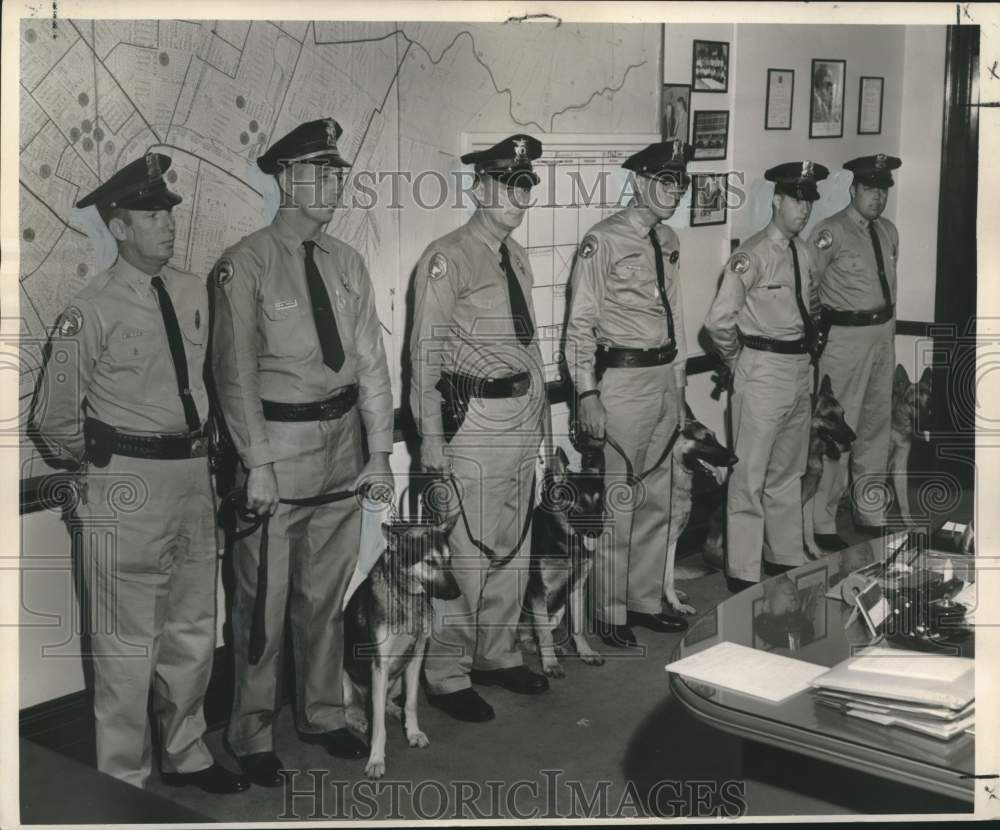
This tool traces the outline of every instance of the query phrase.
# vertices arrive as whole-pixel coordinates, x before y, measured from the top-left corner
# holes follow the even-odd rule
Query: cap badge
[[[878,153],[875,158],[875,165],[876,169],[884,169],[886,165],[887,161],[887,156],[883,153]]]
[[[154,153],[147,153],[145,157],[147,172],[147,178],[153,180],[161,177],[162,173],[159,161],[159,156]]]
[[[331,148],[336,148],[336,141],[337,139],[335,123],[333,119],[329,118],[325,120],[325,124],[327,137],[327,141]]]
[[[683,154],[683,142],[679,139],[675,139],[673,142],[672,156],[672,160],[678,160],[682,158]]]
[[[527,155],[527,139],[514,139],[513,143],[514,145],[515,158],[518,160],[524,159]]]
[[[807,160],[802,163],[801,178],[812,178],[814,174],[813,170],[813,166],[814,166],[812,161]]]

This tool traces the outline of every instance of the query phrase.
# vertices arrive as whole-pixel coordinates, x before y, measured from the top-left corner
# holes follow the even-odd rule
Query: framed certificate
[[[884,77],[862,76],[860,80],[858,111],[858,123],[857,130],[858,134],[881,134]]]
[[[837,59],[813,59],[811,68],[812,88],[810,111],[810,138],[839,138],[843,136],[843,110],[846,67],[846,61]]]
[[[782,69],[768,68],[767,73],[767,83],[765,113],[765,130],[790,130],[792,123],[794,80],[794,71],[790,69]]]

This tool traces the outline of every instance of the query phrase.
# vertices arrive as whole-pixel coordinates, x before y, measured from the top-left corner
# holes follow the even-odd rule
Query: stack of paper
[[[848,715],[882,725],[899,727],[941,739],[948,739],[974,728],[974,664],[971,659],[884,648],[869,648],[812,680],[820,704],[836,708]]]

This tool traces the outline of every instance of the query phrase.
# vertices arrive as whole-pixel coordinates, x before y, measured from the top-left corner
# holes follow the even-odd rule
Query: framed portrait
[[[839,138],[843,136],[843,111],[846,65],[846,61],[834,59],[813,59],[811,71],[810,127],[809,138]]]
[[[729,42],[694,40],[693,45],[692,70],[692,89],[696,92],[712,92],[723,93],[728,91],[729,49]]]
[[[692,173],[692,190],[690,223],[692,227],[699,227],[725,224],[727,215],[727,173]]]
[[[662,87],[661,102],[661,135],[664,142],[679,138],[685,142],[689,141],[691,84],[682,84],[664,83]]]
[[[827,636],[826,600],[823,595],[826,581],[826,567],[821,563],[819,568],[793,580],[787,573],[763,582],[763,596],[753,601],[752,612],[753,648],[767,650],[780,649],[793,652]]]
[[[884,77],[861,76],[859,86],[858,119],[857,131],[859,135],[873,134],[881,134],[884,81]]]
[[[765,130],[790,130],[792,125],[792,117],[794,94],[794,71],[790,69],[784,69],[768,68],[767,73],[766,102],[765,107]]]
[[[729,110],[705,110],[693,112],[691,143],[694,149],[694,160],[714,160],[725,159],[727,155],[729,115]]]

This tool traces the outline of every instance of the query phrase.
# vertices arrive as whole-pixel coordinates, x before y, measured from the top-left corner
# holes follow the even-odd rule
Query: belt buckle
[[[190,458],[200,457],[207,454],[207,438],[200,436],[191,440],[190,451]]]

